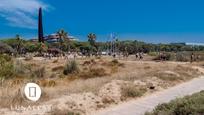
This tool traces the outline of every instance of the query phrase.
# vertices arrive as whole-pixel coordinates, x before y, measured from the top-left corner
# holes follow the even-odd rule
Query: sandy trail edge
[[[169,102],[169,101],[179,97],[183,97],[187,95],[190,95],[194,93],[199,92],[202,90],[204,90],[204,76],[201,76],[201,77],[193,79],[193,80],[186,82],[168,89],[160,92],[155,93],[151,95],[134,100],[111,108],[109,108],[99,111],[92,113],[92,115],[143,115],[146,111],[150,111],[154,109],[158,104],[162,103]]]

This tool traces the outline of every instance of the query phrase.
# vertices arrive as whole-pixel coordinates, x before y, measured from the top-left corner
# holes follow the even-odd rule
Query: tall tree
[[[94,47],[95,47],[96,35],[94,33],[90,33],[89,35],[88,33],[88,40],[91,46],[92,45]]]
[[[60,29],[57,33],[57,34],[59,37],[60,48],[61,46],[62,48],[63,43],[66,43],[67,46],[69,46],[68,43],[69,45],[68,41],[69,42],[68,34],[67,31],[66,33],[64,29]],[[68,49],[69,49],[69,48],[68,47]]]
[[[43,32],[43,28],[42,15],[42,8],[39,8],[39,12],[38,23],[38,41],[44,43]]]
[[[88,40],[90,44],[92,47],[92,51],[93,53],[93,48],[96,48],[97,51],[98,49],[95,42],[96,42],[96,35],[93,33],[89,33],[91,34],[88,34],[87,38],[88,36]]]
[[[20,35],[17,34],[15,38],[17,42],[16,50],[19,55],[21,47],[22,40],[20,36]]]

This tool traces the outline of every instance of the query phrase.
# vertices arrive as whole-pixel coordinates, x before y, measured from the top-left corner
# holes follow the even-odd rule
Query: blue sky
[[[123,39],[135,39],[144,41],[157,43],[160,42],[204,42],[204,0],[99,0],[30,0],[0,0],[0,37],[2,38],[15,36],[15,34],[19,34],[27,38],[34,38],[37,34],[37,11],[40,6],[43,7],[43,12],[44,30],[45,34],[50,34],[56,32],[58,29],[63,28],[71,35],[78,37],[81,40],[85,40],[88,33],[92,32],[96,33],[99,41],[104,41],[108,39],[109,34],[113,32],[117,34],[118,38]]]

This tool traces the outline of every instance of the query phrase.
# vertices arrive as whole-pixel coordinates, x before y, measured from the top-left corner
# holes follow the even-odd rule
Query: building
[[[60,38],[60,36],[58,34],[54,33],[55,34],[51,34],[44,37],[44,40],[49,43],[52,43],[59,42]],[[78,39],[76,37],[72,36],[67,36],[67,38],[64,38],[71,41],[78,41]]]
[[[204,46],[204,43],[185,43],[186,45],[195,46]]]
[[[44,36],[44,41],[50,43],[56,43],[60,41],[60,36],[59,35],[54,33],[55,34],[49,34],[51,35]],[[69,36],[65,39],[72,41],[78,41],[79,39],[73,36]],[[38,39],[31,39],[32,42],[38,42]]]

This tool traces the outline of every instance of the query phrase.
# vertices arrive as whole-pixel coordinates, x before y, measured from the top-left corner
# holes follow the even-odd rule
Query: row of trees
[[[113,46],[111,41],[107,42],[96,42],[96,38],[97,38],[96,34],[92,33],[88,34],[87,36],[88,40],[84,42],[76,41],[70,41],[67,36],[68,36],[68,33],[62,29],[57,32],[59,38],[57,43],[35,43],[28,40],[23,39],[18,35],[13,39],[8,39],[2,40],[0,41],[8,45],[14,49],[19,54],[26,52],[37,52],[35,51],[41,52],[45,51],[50,48],[57,48],[64,52],[71,51],[81,51],[82,53],[86,52],[87,53],[95,53],[103,51],[113,50]],[[184,43],[168,44],[155,44],[147,43],[135,40],[129,40],[121,41],[117,39],[117,40],[114,41],[114,51],[117,52],[126,52],[130,54],[134,54],[138,52],[142,52],[146,53],[151,52],[158,52],[163,51],[170,52],[189,51],[204,51],[204,46],[193,46],[185,45]]]

